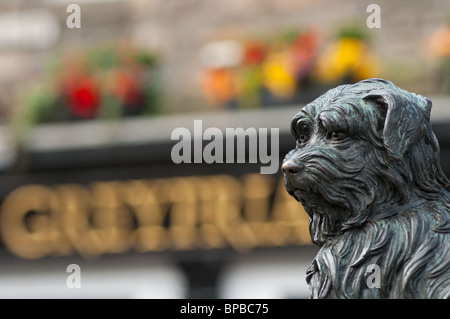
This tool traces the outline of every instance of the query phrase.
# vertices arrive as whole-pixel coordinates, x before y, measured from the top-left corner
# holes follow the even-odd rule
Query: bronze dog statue
[[[330,90],[303,108],[291,121],[291,131],[296,141],[296,148],[289,152],[283,161],[282,168],[287,191],[303,205],[309,216],[309,226],[312,242],[321,248],[307,271],[307,281],[310,286],[311,298],[450,298],[450,195],[444,188],[449,182],[440,168],[438,142],[432,130],[430,120],[431,102],[428,98],[400,89],[391,82],[381,79],[368,79],[352,85],[342,85]]]

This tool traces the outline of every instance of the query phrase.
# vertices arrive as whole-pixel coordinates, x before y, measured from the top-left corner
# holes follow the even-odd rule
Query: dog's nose
[[[305,167],[305,165],[299,162],[295,162],[291,160],[287,160],[282,166],[282,171],[286,174],[297,174],[303,171]]]

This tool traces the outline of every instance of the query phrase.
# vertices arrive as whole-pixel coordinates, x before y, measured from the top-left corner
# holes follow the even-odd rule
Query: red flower
[[[143,102],[143,98],[144,98],[141,86],[136,79],[125,72],[119,71],[116,75],[116,84],[113,90],[113,94],[118,98],[127,106],[136,107],[140,106]]]
[[[67,105],[70,111],[75,115],[81,118],[94,118],[97,114],[99,107],[101,99],[99,89],[97,85],[93,79],[89,77],[83,77],[70,84],[67,90]]]
[[[306,76],[310,73],[310,69],[314,58],[317,52],[318,46],[318,42],[316,37],[313,32],[309,31],[309,32],[299,35],[292,44],[288,50],[288,53],[292,69],[295,76],[302,78]]]
[[[255,64],[259,64],[264,60],[265,56],[265,49],[263,45],[257,42],[255,42],[247,45],[245,49],[244,56],[243,60],[245,64],[253,65]]]

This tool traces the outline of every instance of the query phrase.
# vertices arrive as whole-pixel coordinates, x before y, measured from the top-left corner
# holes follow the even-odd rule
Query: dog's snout
[[[299,162],[295,162],[292,160],[287,160],[282,166],[282,170],[284,174],[296,174],[300,173],[304,170],[305,166],[305,165]]]

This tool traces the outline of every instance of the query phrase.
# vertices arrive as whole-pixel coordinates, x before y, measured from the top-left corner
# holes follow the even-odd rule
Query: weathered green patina
[[[282,166],[287,191],[303,205],[310,218],[309,228],[312,240],[321,249],[306,272],[312,298],[450,298],[450,195],[444,188],[450,183],[441,170],[439,159],[439,146],[430,122],[431,101],[427,98],[401,89],[390,82],[382,79],[368,79],[352,85],[343,85],[329,91],[303,108],[291,121],[291,130],[297,144],[295,149],[288,153]]]

